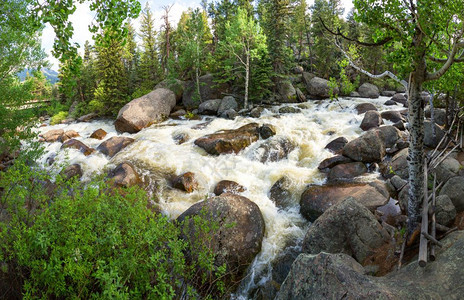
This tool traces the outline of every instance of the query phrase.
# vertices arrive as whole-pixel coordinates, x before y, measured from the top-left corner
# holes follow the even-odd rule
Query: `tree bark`
[[[249,82],[250,64],[250,50],[248,50],[246,56],[246,67],[245,65],[246,70],[245,87],[244,103],[244,107],[245,109],[248,108],[248,92]]]

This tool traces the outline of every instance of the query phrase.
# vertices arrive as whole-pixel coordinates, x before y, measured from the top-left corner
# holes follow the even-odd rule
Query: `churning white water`
[[[359,136],[363,131],[359,128],[363,115],[358,115],[354,109],[357,103],[372,102],[380,111],[404,109],[402,106],[383,106],[384,102],[390,98],[382,97],[374,100],[355,98],[342,99],[338,101],[311,101],[293,106],[301,108],[301,112],[292,114],[277,114],[279,107],[275,107],[265,110],[260,118],[238,117],[234,120],[214,118],[207,125],[194,128],[197,124],[205,123],[206,118],[200,121],[178,120],[169,120],[145,129],[136,134],[122,134],[137,140],[110,159],[97,151],[88,157],[74,149],[60,150],[61,143],[46,143],[46,152],[39,162],[52,172],[59,172],[58,164],[66,162],[70,164],[80,163],[84,172],[83,180],[89,180],[93,175],[105,173],[123,161],[130,161],[142,175],[145,181],[150,181],[151,186],[157,186],[153,196],[159,204],[163,213],[175,218],[193,204],[211,195],[216,184],[221,180],[234,180],[247,188],[243,195],[258,205],[264,217],[266,229],[261,251],[255,259],[247,277],[243,283],[237,297],[245,298],[248,292],[258,284],[266,281],[271,262],[287,246],[289,241],[301,241],[309,224],[299,213],[299,199],[307,184],[323,184],[326,176],[318,171],[317,167],[322,160],[333,155],[323,147],[336,137],[345,136],[349,141]],[[262,124],[267,123],[274,125],[278,136],[286,136],[297,146],[285,160],[263,163],[253,160],[254,152],[263,141],[256,142],[237,154],[211,156],[193,143],[196,138],[221,130],[238,128],[250,122]],[[77,139],[89,146],[96,148],[102,141],[90,138],[91,133],[100,128],[109,133],[105,139],[118,135],[111,121],[94,121],[86,123],[63,124],[38,128],[39,133],[58,128],[77,131],[80,135]],[[268,196],[269,188],[284,175],[291,179],[292,206],[280,211]],[[181,174],[188,171],[194,172],[201,187],[196,191],[190,194],[170,188],[165,177],[172,174]],[[178,146],[172,137],[180,133],[185,134],[189,137],[188,141]],[[55,163],[49,167],[47,158],[55,155]]]

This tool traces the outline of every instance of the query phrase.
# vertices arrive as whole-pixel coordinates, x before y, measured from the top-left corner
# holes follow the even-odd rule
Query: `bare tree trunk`
[[[248,109],[248,92],[249,82],[250,64],[250,53],[251,52],[247,51],[246,56],[246,63],[245,70],[246,68],[245,86],[244,105],[245,110],[247,107]]]

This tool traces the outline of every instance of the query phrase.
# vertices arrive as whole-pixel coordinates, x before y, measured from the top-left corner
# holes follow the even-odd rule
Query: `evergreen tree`
[[[147,2],[147,5],[142,13],[141,26],[141,32],[140,36],[142,40],[142,48],[140,66],[140,78],[141,82],[140,89],[145,90],[150,90],[161,80],[160,76],[159,59],[156,44],[156,36],[157,34],[154,27],[154,20],[153,15]]]
[[[80,81],[82,88],[82,92],[85,103],[89,103],[94,97],[94,93],[96,88],[97,78],[95,63],[94,50],[92,46],[90,45],[89,41],[86,41],[84,47],[84,53],[83,62]]]
[[[131,23],[127,23],[127,35],[126,42],[124,46],[123,58],[124,64],[128,78],[128,89],[127,93],[131,96],[139,84],[139,76],[138,72],[139,64],[139,53],[137,48],[137,44],[135,40],[136,33],[134,28]]]

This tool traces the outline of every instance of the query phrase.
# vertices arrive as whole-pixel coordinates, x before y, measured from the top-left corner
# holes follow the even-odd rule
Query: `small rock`
[[[352,91],[349,95],[350,97],[359,98],[361,97],[359,93],[356,91]]]
[[[86,156],[90,155],[91,154],[96,150],[87,146],[83,143],[82,142],[75,139],[71,139],[62,144],[61,149],[71,148],[79,150],[82,153]]]
[[[393,177],[389,179],[392,184],[396,190],[397,191],[399,191],[403,189],[408,183],[407,181],[403,179],[399,176],[398,175],[394,175]]]
[[[90,138],[99,139],[97,140],[102,140],[106,137],[107,133],[106,131],[100,128],[101,129],[98,129],[91,134]]]
[[[110,178],[114,185],[127,188],[132,186],[139,185],[141,182],[140,178],[133,165],[127,162],[125,162],[120,164],[113,170],[109,173],[108,178]]]
[[[279,109],[279,113],[283,114],[286,113],[300,113],[301,111],[301,109],[290,106],[284,106],[286,107],[282,107]]]
[[[368,111],[374,110],[372,111],[377,111],[377,108],[371,103],[361,103],[357,105],[356,106],[355,108],[358,113],[358,114],[362,114]]]
[[[228,180],[223,180],[219,182],[218,183],[214,190],[214,194],[218,196],[224,193],[227,193],[238,194],[243,192],[246,191],[246,188],[236,182]]]
[[[325,149],[327,149],[336,154],[340,153],[348,142],[348,140],[344,137],[339,137],[329,142],[325,147]]]
[[[198,113],[204,115],[216,115],[218,111],[218,109],[222,100],[220,99],[214,99],[212,100],[208,100],[201,103],[198,108]]]
[[[405,125],[403,121],[398,121],[400,122],[396,122],[396,123],[392,125],[395,127],[399,130],[402,131],[406,130],[406,129]]]
[[[403,95],[405,94],[399,93],[398,93],[394,95],[393,96],[391,100],[397,103],[404,104],[402,105],[407,105],[407,98]]]
[[[279,136],[274,138],[267,140],[263,143],[256,149],[254,151],[252,155],[252,159],[261,161],[262,163],[269,162],[274,162],[282,160],[287,158],[289,153],[295,149],[295,145],[286,137]]]
[[[180,109],[170,114],[170,118],[177,119],[178,119],[186,115],[187,113],[184,109]]]
[[[385,111],[381,113],[382,118],[386,120],[390,121],[394,123],[401,122],[399,121],[404,121],[404,120],[400,112],[398,111]]]
[[[225,111],[219,116],[226,119],[234,120],[238,115],[238,113],[233,109],[229,109]]]
[[[81,136],[75,131],[73,130],[69,130],[65,132],[60,136],[58,140],[63,143],[64,142],[68,140],[73,138]]]
[[[259,133],[262,139],[267,139],[275,135],[276,135],[276,130],[274,126],[270,124],[263,124],[259,129]]]
[[[178,133],[174,135],[173,136],[173,140],[179,145],[184,143],[189,140],[189,135],[187,133],[181,132],[182,133]]]
[[[291,205],[292,203],[292,196],[290,190],[291,182],[289,178],[285,176],[284,176],[274,183],[270,190],[269,194],[269,198],[275,203],[278,208],[285,208]]]
[[[187,172],[183,174],[178,176],[173,180],[173,184],[172,184],[174,188],[185,191],[188,193],[192,193],[193,191],[198,189],[199,185],[196,179],[195,178],[195,174],[191,172]]]
[[[77,121],[78,122],[88,122],[94,119],[98,116],[96,113],[90,113],[85,115],[84,115],[78,118]]]
[[[391,97],[395,95],[396,93],[396,91],[383,91],[382,90],[381,95],[387,97]]]
[[[440,224],[445,226],[449,226],[452,225],[456,217],[456,209],[451,200],[447,195],[441,195],[437,197],[436,198],[436,205],[435,209],[436,217],[436,222]]]
[[[259,118],[264,110],[264,108],[262,107],[256,107],[252,109],[250,113],[250,116],[254,118]]]
[[[101,143],[97,148],[100,152],[111,157],[112,157],[129,145],[133,143],[135,140],[131,138],[127,137],[116,136],[109,139]]]
[[[383,122],[382,118],[379,112],[371,110],[366,112],[361,124],[360,127],[363,131],[366,131],[372,128],[375,128],[380,126]]]
[[[398,104],[394,101],[392,100],[388,100],[383,104],[386,106],[392,106]]]

